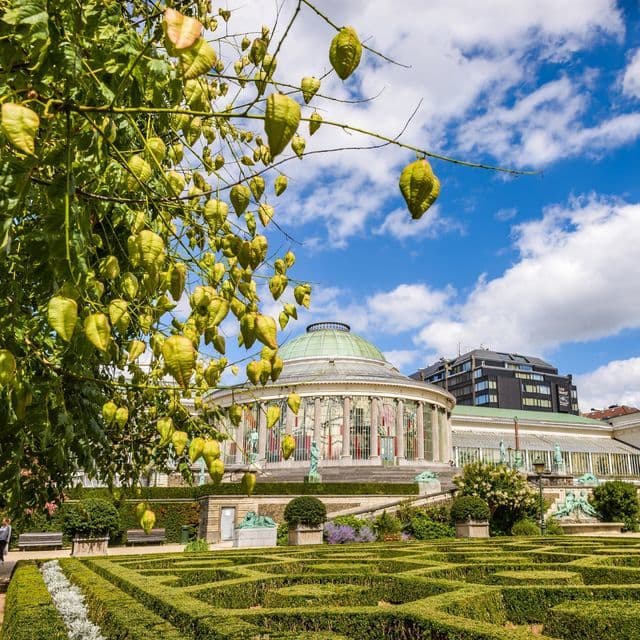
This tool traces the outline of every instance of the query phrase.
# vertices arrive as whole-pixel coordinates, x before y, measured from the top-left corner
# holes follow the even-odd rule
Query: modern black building
[[[481,349],[476,349],[450,360],[442,358],[433,364],[412,374],[412,378],[441,386],[455,396],[458,405],[466,405],[579,414],[576,388],[570,375],[563,376],[558,374],[558,369],[540,358]]]

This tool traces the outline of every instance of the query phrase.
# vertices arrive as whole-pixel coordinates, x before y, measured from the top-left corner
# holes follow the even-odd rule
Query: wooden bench
[[[62,548],[63,544],[62,540],[63,536],[62,532],[34,532],[30,533],[23,533],[19,535],[18,542],[18,548],[21,550],[28,548]]]
[[[163,528],[159,528],[157,529],[153,529],[147,534],[141,529],[133,529],[127,530],[126,535],[127,539],[125,544],[150,543],[157,543],[164,544],[166,540],[165,529]]]

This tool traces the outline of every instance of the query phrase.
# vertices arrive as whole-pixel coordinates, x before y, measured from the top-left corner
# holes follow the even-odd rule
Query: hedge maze
[[[626,640],[640,639],[640,539],[535,538],[506,538],[487,541],[453,541],[286,548],[176,555],[134,556],[60,561],[64,572],[88,594],[90,609],[108,638],[150,638],[149,629],[164,640],[192,639],[315,640],[357,639],[516,640],[548,638],[571,640],[618,638]]]

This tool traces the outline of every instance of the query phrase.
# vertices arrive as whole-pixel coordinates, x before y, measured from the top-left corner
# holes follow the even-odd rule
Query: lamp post
[[[539,511],[540,525],[541,535],[545,535],[544,508],[542,485],[542,478],[545,466],[545,462],[538,456],[533,463],[534,470],[538,477],[539,491]]]

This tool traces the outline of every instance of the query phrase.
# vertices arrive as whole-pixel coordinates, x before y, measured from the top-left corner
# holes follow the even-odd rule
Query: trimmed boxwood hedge
[[[6,596],[4,621],[0,630],[0,640],[67,640],[68,636],[65,625],[54,604],[36,564],[32,562],[19,562],[10,581]]]
[[[595,602],[588,600],[576,600],[557,605],[551,609],[548,620],[545,625],[545,632],[551,635],[555,635],[566,640],[601,640],[605,638],[618,638],[626,640],[640,640],[640,605],[635,602]]]
[[[148,640],[148,638],[161,638],[165,640],[184,640],[184,634],[172,625],[106,580],[97,575],[75,559],[61,559],[59,564],[66,576],[83,592],[92,622],[99,626],[104,636],[112,640]]]
[[[199,521],[199,502],[154,502],[151,507],[156,516],[155,528],[164,528],[166,532],[166,541],[171,544],[180,542],[182,526],[198,527]],[[123,532],[129,529],[140,529],[135,513],[135,508],[138,502],[129,501],[123,504],[119,509]]]
[[[400,543],[364,543],[356,546],[235,551],[197,554],[161,554],[63,560],[61,564],[71,580],[86,590],[90,612],[100,623],[108,640],[140,640],[151,635],[169,640],[245,640],[269,637],[273,640],[344,640],[348,638],[398,640],[428,638],[435,640],[550,640],[550,636],[572,640],[599,640],[610,637],[640,640],[637,620],[640,616],[640,567],[618,567],[612,561],[636,552],[629,541],[620,539],[528,540],[506,537],[487,541],[443,541]],[[542,634],[528,625],[543,625]],[[37,639],[52,637],[46,632]]]
[[[418,495],[418,483],[309,483],[263,482],[258,481],[252,495],[409,495]],[[224,483],[218,485],[208,484],[196,486],[178,487],[143,487],[137,491],[131,490],[123,490],[119,493],[121,498],[132,499],[169,499],[188,498],[195,499],[199,497],[208,495],[221,496],[247,496],[239,483]],[[87,488],[79,487],[68,490],[69,499],[79,499],[90,496],[103,497],[113,497],[107,488]]]

